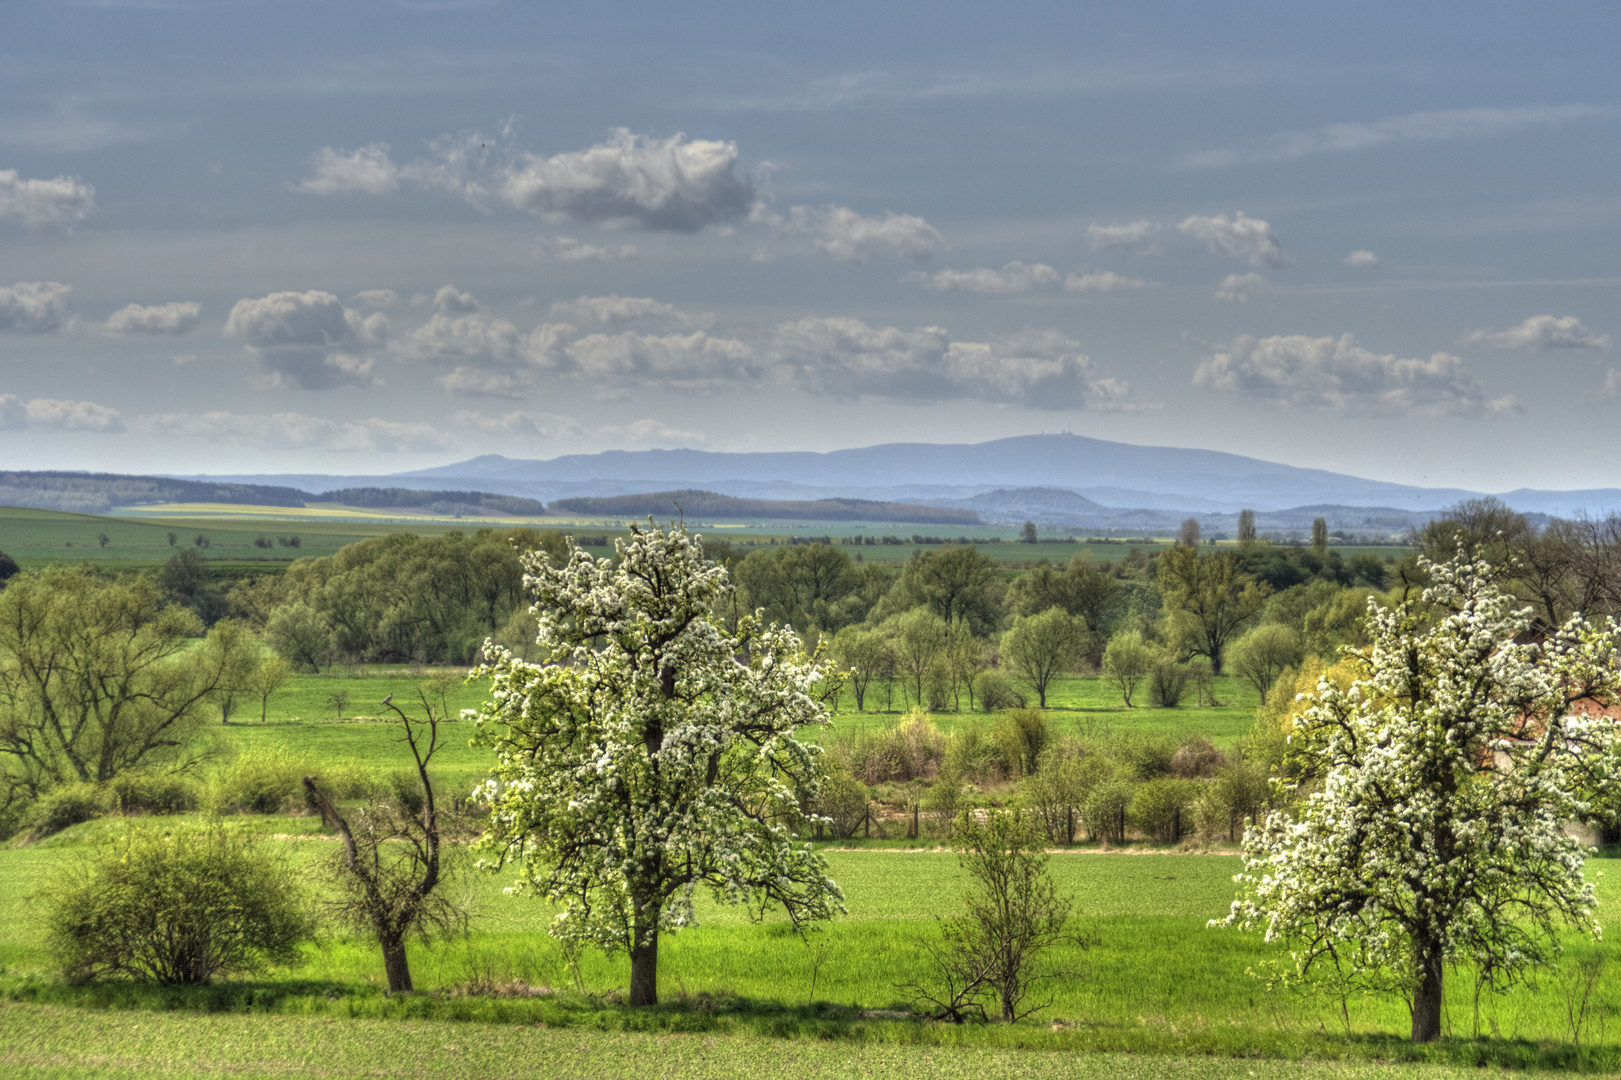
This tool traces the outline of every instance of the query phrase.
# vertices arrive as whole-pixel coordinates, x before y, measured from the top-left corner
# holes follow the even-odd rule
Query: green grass
[[[1221,1080],[1232,1076],[1268,1080],[1447,1080],[1483,1075],[1476,1065],[1391,1064],[1361,1061],[1273,1061],[1202,1056],[1189,1058],[968,1047],[942,1049],[905,1045],[698,1035],[676,1036],[520,1025],[469,1026],[450,1022],[352,1020],[342,1023],[281,1016],[96,1012],[0,1003],[0,1069],[17,1080],[88,1080],[105,1077],[232,1078],[401,1076],[455,1080],[624,1077],[701,1077],[714,1080],[796,1077],[811,1080],[857,1076],[991,1080],[1016,1077],[1061,1080]]]

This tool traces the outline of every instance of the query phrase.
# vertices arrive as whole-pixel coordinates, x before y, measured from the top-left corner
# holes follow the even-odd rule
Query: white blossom
[[[1324,678],[1296,723],[1289,752],[1302,772],[1279,792],[1298,801],[1296,813],[1275,812],[1247,832],[1240,896],[1221,924],[1257,930],[1292,947],[1297,976],[1324,965],[1366,987],[1404,993],[1414,1002],[1414,1038],[1432,1038],[1438,1029],[1442,973],[1447,966],[1474,967],[1493,989],[1512,985],[1559,954],[1558,929],[1567,924],[1595,934],[1593,887],[1582,877],[1587,848],[1562,830],[1564,822],[1591,816],[1590,799],[1617,777],[1616,724],[1593,708],[1618,700],[1617,627],[1574,620],[1538,644],[1516,643],[1529,621],[1491,581],[1490,567],[1461,556],[1449,564],[1425,564],[1435,583],[1416,601],[1389,608],[1370,602],[1368,619],[1373,645],[1356,658],[1362,674],[1348,691]]]

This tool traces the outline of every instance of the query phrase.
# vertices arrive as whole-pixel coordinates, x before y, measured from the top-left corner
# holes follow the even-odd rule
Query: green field
[[[621,535],[623,530],[599,519],[547,518],[454,518],[390,515],[378,511],[249,507],[224,504],[190,504],[182,506],[125,508],[115,517],[0,506],[0,548],[27,569],[53,562],[91,562],[126,569],[157,568],[180,549],[193,549],[232,574],[277,571],[296,557],[331,555],[343,546],[374,536],[404,531],[427,535],[524,526],[593,535]],[[938,526],[837,522],[690,522],[694,532],[746,546],[788,542],[798,536],[899,537],[904,543],[839,546],[856,560],[898,565],[919,551],[938,550],[938,544],[913,545],[913,534],[986,541],[975,545],[989,557],[1012,568],[1045,560],[1062,564],[1084,549],[1099,561],[1119,561],[1136,548],[1150,553],[1170,541],[1086,541],[1028,544],[1017,541],[1017,530],[1004,526]],[[1368,552],[1382,558],[1407,554],[1405,547],[1336,547],[1345,559]],[[301,547],[255,547],[256,538],[298,535]],[[199,535],[208,538],[207,548],[194,544]],[[171,531],[178,537],[173,547],[167,538]],[[104,548],[98,540],[103,533],[109,538]]]
[[[54,877],[98,840],[127,826],[117,818],[83,823],[33,846],[0,850],[0,1067],[8,1076],[175,1075],[512,1075],[515,1053],[566,1055],[559,1063],[524,1061],[524,1075],[760,1076],[861,1074],[975,1076],[1232,1075],[1238,1057],[1253,1076],[1383,1076],[1388,1060],[1431,1063],[1402,1075],[1444,1075],[1475,1063],[1610,1070],[1621,1062],[1621,987],[1611,946],[1571,940],[1565,964],[1532,987],[1475,1003],[1473,982],[1465,971],[1449,977],[1448,1042],[1418,1049],[1405,1043],[1406,1008],[1392,998],[1308,996],[1270,989],[1248,973],[1284,955],[1255,936],[1206,928],[1230,903],[1238,860],[1229,848],[1188,855],[1139,843],[1109,854],[1089,847],[1054,853],[1052,873],[1099,944],[1056,957],[1067,974],[1039,1019],[1012,1027],[957,1028],[862,1012],[912,1009],[910,984],[930,978],[920,942],[965,886],[954,856],[923,843],[849,841],[825,847],[831,873],[845,891],[848,913],[802,942],[774,918],[755,924],[744,911],[699,898],[699,926],[666,938],[661,953],[661,1007],[632,1011],[614,1003],[628,976],[625,960],[587,952],[575,968],[544,930],[551,913],[545,902],[504,894],[512,875],[467,872],[458,887],[474,918],[468,936],[412,950],[417,997],[387,997],[374,943],[333,926],[293,967],[201,990],[155,991],[113,982],[75,989],[57,984],[41,918]],[[397,729],[376,721],[325,722],[312,716],[334,687],[349,689],[353,703],[406,699],[431,671],[396,668],[297,678],[266,723],[232,723],[215,731],[236,752],[276,750],[322,770],[358,769],[382,777],[405,764]],[[1057,727],[1237,735],[1253,713],[1254,695],[1223,679],[1224,707],[1121,710],[1096,680],[1072,679],[1057,688]],[[226,823],[272,839],[315,880],[337,846],[312,816],[237,815]],[[436,765],[442,791],[464,792],[486,774],[490,752],[467,746],[470,725],[454,723]],[[1596,959],[1608,965],[1586,1008],[1580,1057],[1569,1041],[1583,986],[1576,965]],[[1621,915],[1621,886],[1612,874],[1597,877],[1600,922],[1614,924]],[[489,997],[467,991],[492,986],[548,988],[541,996]],[[835,726],[894,723],[897,717],[843,713]],[[477,702],[480,686],[455,688],[452,709]],[[965,718],[941,713],[935,721],[948,731]]]

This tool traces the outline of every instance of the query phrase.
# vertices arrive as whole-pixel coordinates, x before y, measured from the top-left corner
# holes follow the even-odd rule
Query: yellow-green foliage
[[[274,813],[303,807],[302,777],[317,776],[325,789],[340,798],[356,798],[369,794],[375,785],[364,769],[352,760],[317,761],[312,755],[296,753],[277,746],[257,746],[231,759],[218,770],[207,792],[207,805],[217,813]]]

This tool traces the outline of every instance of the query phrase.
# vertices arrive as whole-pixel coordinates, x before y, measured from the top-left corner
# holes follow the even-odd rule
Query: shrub
[[[49,920],[51,946],[71,982],[106,976],[121,976],[167,984],[203,985],[219,975],[256,972],[271,963],[292,961],[312,928],[295,871],[253,838],[215,823],[205,827],[170,831],[138,826],[102,846],[56,889]]]
[[[1072,842],[1075,828],[1084,824],[1079,810],[1086,796],[1082,761],[1056,747],[1045,752],[1038,772],[1025,777],[1020,786],[1021,799],[1034,821],[1051,841],[1068,844]]]
[[[945,770],[980,783],[993,782],[1004,778],[1009,772],[1000,747],[993,736],[991,727],[978,718],[970,718],[961,723],[948,745]]]
[[[926,712],[914,709],[894,725],[875,735],[861,735],[851,753],[851,770],[866,784],[875,784],[893,781],[909,782],[914,780],[931,778],[936,775],[945,753],[946,741]]]
[[[979,676],[977,683],[979,703],[985,712],[991,713],[1010,708],[1025,708],[1027,699],[1004,673],[994,670],[987,670]]]
[[[1145,781],[1170,774],[1172,762],[1178,749],[1177,743],[1170,737],[1160,736],[1128,735],[1112,741],[1109,748],[1111,755],[1137,779]]]
[[[1135,785],[1129,780],[1117,778],[1099,784],[1091,792],[1082,807],[1082,813],[1089,836],[1094,839],[1112,840],[1118,843],[1124,843],[1127,813],[1133,800]]]
[[[1012,773],[1023,776],[1034,775],[1038,770],[1042,753],[1053,743],[1055,734],[1045,713],[1034,709],[1014,709],[999,715],[993,729],[993,735]]]
[[[309,755],[296,755],[276,747],[257,747],[233,759],[216,777],[208,798],[209,806],[218,813],[261,813],[296,812],[306,808],[302,778],[319,772],[324,786],[337,798],[352,798],[370,794],[373,786],[366,774],[354,765],[341,763],[319,764]]]
[[[868,812],[870,793],[867,787],[840,765],[830,765],[823,777],[820,791],[813,805],[815,812],[829,819],[834,838],[846,839],[854,835]]]
[[[1173,776],[1184,779],[1209,779],[1228,765],[1227,756],[1206,737],[1194,737],[1185,742],[1175,753],[1169,762],[1168,771]]]
[[[1129,822],[1147,837],[1166,843],[1175,843],[1192,830],[1197,818],[1192,809],[1203,789],[1198,782],[1167,777],[1163,777],[1140,784],[1133,794],[1128,813]]]
[[[104,813],[105,803],[101,792],[93,784],[77,783],[57,786],[51,789],[35,802],[27,814],[28,838],[31,842],[46,838],[74,825],[100,817]]]
[[[198,783],[188,777],[170,774],[127,773],[118,777],[109,785],[107,799],[111,809],[127,814],[177,814],[196,810],[200,804],[200,792]]]
[[[1178,707],[1186,693],[1191,673],[1189,668],[1169,654],[1163,654],[1156,659],[1148,677],[1148,687],[1151,704],[1168,709]]]

